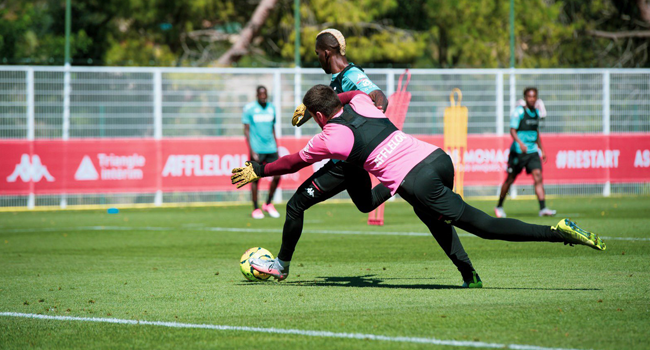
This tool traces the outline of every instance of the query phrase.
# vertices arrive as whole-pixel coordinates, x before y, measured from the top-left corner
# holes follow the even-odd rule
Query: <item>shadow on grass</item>
[[[365,275],[361,276],[327,277],[316,277],[316,280],[308,281],[282,281],[278,285],[313,287],[342,287],[365,288],[411,289],[433,290],[448,289],[467,289],[457,285],[428,284],[405,284],[383,283],[386,280],[392,280],[423,279],[430,280],[430,278],[380,278],[375,275]],[[590,288],[546,288],[524,287],[486,287],[483,289],[500,290],[513,290],[568,291],[593,291],[602,289]]]
[[[463,289],[459,286],[455,285],[425,284],[392,284],[382,283],[389,278],[382,278],[374,277],[377,275],[365,275],[363,276],[326,277],[317,277],[317,280],[311,281],[297,281],[283,282],[284,284],[302,286],[335,287],[351,287],[362,288],[366,287],[377,288],[416,289]]]

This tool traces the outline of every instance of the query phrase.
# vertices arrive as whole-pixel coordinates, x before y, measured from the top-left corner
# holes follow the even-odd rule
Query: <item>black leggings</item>
[[[447,225],[452,225],[485,239],[492,239],[510,241],[536,241],[563,242],[562,237],[549,226],[530,224],[514,219],[500,219],[492,217],[464,202],[460,196],[452,191],[454,174],[454,168],[450,157],[439,148],[411,170],[398,190],[399,194],[414,207],[416,212],[420,218],[432,231],[438,227],[431,227],[433,221],[441,222]]]
[[[282,243],[278,258],[284,261],[290,261],[303,231],[304,211],[316,204],[326,200],[347,189],[352,200],[359,210],[364,213],[369,213],[391,197],[391,191],[381,183],[373,188],[369,174],[363,169],[344,162],[337,162],[329,161],[301,185],[288,202],[285,224],[283,230]]]
[[[465,203],[461,197],[452,191],[454,180],[454,168],[451,159],[442,149],[438,149],[412,169],[401,184],[398,192],[408,203],[412,205],[416,214],[428,228],[436,240],[461,273],[465,281],[471,280],[473,268],[470,260],[459,239],[454,226],[485,239],[494,239],[510,241],[540,241],[559,242],[563,241],[557,233],[551,230],[550,226],[528,224],[514,219],[497,219]]]

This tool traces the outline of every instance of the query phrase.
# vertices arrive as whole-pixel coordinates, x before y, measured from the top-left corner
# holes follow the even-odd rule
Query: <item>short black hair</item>
[[[330,33],[322,33],[316,37],[316,48],[323,50],[329,50],[340,54],[341,50],[340,45],[335,36]]]
[[[326,116],[330,117],[343,106],[342,105],[335,91],[331,87],[322,84],[318,84],[309,89],[303,98],[303,103],[309,111],[314,112],[312,113],[320,112]]]
[[[263,89],[267,91],[268,93],[268,89],[263,85],[259,85],[258,87],[257,85],[256,92],[257,93],[259,93],[261,89]]]
[[[524,90],[524,94],[523,92],[524,97],[526,96],[529,91],[535,91],[536,96],[538,96],[538,91],[536,87],[526,87]]]

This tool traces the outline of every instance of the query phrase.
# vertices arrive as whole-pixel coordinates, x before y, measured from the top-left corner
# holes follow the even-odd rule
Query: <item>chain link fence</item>
[[[277,135],[282,136],[307,136],[320,131],[316,123],[307,123],[301,128],[291,127],[290,120],[292,113],[305,91],[315,84],[328,84],[330,78],[321,69],[182,68],[0,66],[0,139],[138,138],[242,136],[241,114],[245,104],[255,99],[256,87],[261,84],[268,88],[270,101],[274,103],[278,111]],[[650,70],[636,69],[479,69],[445,70],[414,69],[408,89],[413,96],[404,126],[404,132],[415,134],[443,134],[443,110],[449,106],[449,93],[455,87],[463,91],[462,104],[469,109],[469,134],[507,134],[509,129],[509,115],[516,101],[521,98],[525,87],[536,86],[549,114],[542,126],[542,132],[563,133],[635,133],[650,132]],[[106,196],[106,194],[72,196],[75,202],[88,204],[131,203],[150,203],[151,195],[136,196],[132,194]],[[403,69],[367,69],[366,74],[389,96],[394,92]],[[170,201],[225,200],[244,200],[240,194],[166,194]],[[595,186],[574,185],[547,187],[550,194],[587,194],[603,192]],[[26,199],[20,196],[0,197],[0,206],[23,206]],[[468,188],[467,195],[495,194],[496,188]],[[647,186],[624,185],[624,193],[647,192]],[[35,200],[44,205],[57,205],[56,195]]]

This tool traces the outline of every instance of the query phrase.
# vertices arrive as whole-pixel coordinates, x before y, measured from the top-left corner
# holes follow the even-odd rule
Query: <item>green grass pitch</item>
[[[387,203],[385,227],[367,227],[365,216],[348,203],[318,205],[307,212],[305,230],[292,262],[290,278],[282,282],[247,282],[239,271],[238,260],[245,250],[258,245],[278,254],[283,219],[251,220],[249,206],[144,209],[125,209],[113,216],[103,211],[0,212],[0,312],[119,319],[367,334],[392,337],[390,341],[229,330],[174,328],[151,325],[121,324],[0,316],[0,349],[49,348],[117,349],[131,348],[206,349],[222,348],[309,349],[414,349],[418,348],[459,349],[489,343],[575,349],[650,349],[650,197],[624,197],[620,198],[569,198],[549,200],[551,207],[558,210],[558,218],[538,218],[536,200],[510,200],[504,205],[510,217],[553,226],[563,215],[573,218],[579,225],[606,237],[607,251],[599,252],[583,246],[571,247],[556,243],[513,243],[480,239],[461,232],[461,239],[486,287],[480,290],[459,289],[461,277],[431,236],[403,234],[407,232],[428,232],[404,201]],[[411,341],[413,337],[470,343],[421,344]],[[492,214],[493,201],[469,201],[474,205]],[[284,206],[277,207],[284,216]]]

